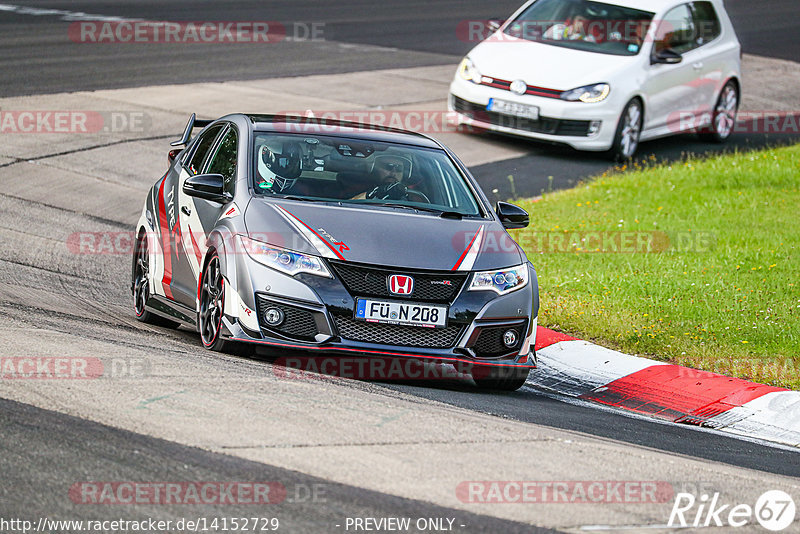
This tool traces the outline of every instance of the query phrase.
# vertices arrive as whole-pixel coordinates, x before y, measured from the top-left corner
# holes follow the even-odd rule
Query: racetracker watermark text
[[[340,379],[391,381],[421,381],[468,380],[472,378],[488,376],[492,371],[492,367],[447,359],[423,361],[412,358],[402,358],[373,356],[301,357],[279,357],[272,366],[272,372],[278,379],[293,380],[324,380],[333,378]]]
[[[272,44],[287,41],[324,41],[325,24],[320,22],[234,21],[79,21],[71,24],[68,31],[70,40],[75,43],[102,44],[128,43],[133,44]]]
[[[114,481],[112,482],[80,482],[72,485],[69,490],[69,499],[76,504],[127,505],[158,504],[162,505],[181,504],[232,505],[252,505],[277,504],[286,500],[287,492],[285,485],[278,482],[221,482],[217,481],[199,482],[146,482]]]
[[[672,485],[664,481],[463,481],[456,488],[456,496],[463,503],[533,503],[556,504],[617,503],[637,504],[670,502],[674,494]]]
[[[732,134],[762,134],[785,135],[800,135],[800,112],[761,110],[739,111],[730,126]],[[716,115],[710,110],[701,111],[689,110],[674,111],[668,115],[667,122],[673,132],[698,131],[702,132],[711,130]]]
[[[129,357],[99,358],[93,357],[22,356],[20,357],[0,357],[0,380],[77,380],[107,378],[121,379],[126,378],[137,378],[150,375],[151,367],[149,360],[143,358]]]
[[[643,43],[662,40],[676,30],[673,21],[667,20],[656,20],[649,18],[634,19],[624,18],[584,18],[579,26],[572,20],[559,19],[517,20],[504,27],[502,31],[496,31],[505,21],[494,19],[472,20],[461,20],[456,27],[456,36],[461,42],[476,43],[484,41],[497,42],[524,43],[531,41],[568,39],[572,31],[583,39],[593,43],[616,42],[637,46],[628,50],[633,54],[637,53]],[[681,35],[690,40],[715,31],[715,21],[698,21],[687,31],[681,27]],[[654,26],[657,31],[650,31]]]
[[[0,112],[0,134],[85,134],[108,133],[142,133],[148,131],[152,128],[152,120],[149,114],[139,111],[49,110],[8,110]]]
[[[598,253],[631,254],[678,252],[704,253],[714,249],[716,245],[716,235],[709,232],[691,231],[666,233],[659,231],[576,231],[546,232],[514,231],[512,237],[503,231],[489,231],[484,234],[480,250],[482,254],[504,254],[516,252],[518,244],[529,254],[569,253]],[[136,242],[136,233],[131,231],[86,231],[71,233],[66,240],[67,251],[77,255],[128,255],[132,253]],[[303,238],[294,233],[270,232],[253,232],[248,236],[256,242],[300,251],[304,244]],[[173,246],[177,241],[189,253],[203,254],[207,246],[206,234],[194,233],[187,235],[170,234],[169,238]],[[242,241],[228,235],[220,246],[224,246],[226,254],[259,254],[257,245],[249,246]],[[462,253],[472,240],[474,233],[457,231],[450,240],[454,252]],[[162,237],[156,233],[148,233],[142,237],[156,244]],[[157,250],[157,254],[163,253],[160,247],[153,246],[150,251]]]
[[[276,115],[277,119],[273,127],[278,130],[290,133],[321,134],[337,132],[352,132],[371,131],[376,128],[397,129],[426,134],[467,133],[480,133],[485,131],[470,125],[460,123],[457,113],[450,111],[424,110],[304,110],[279,111]]]

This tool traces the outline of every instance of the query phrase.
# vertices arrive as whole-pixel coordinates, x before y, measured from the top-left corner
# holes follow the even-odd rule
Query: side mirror
[[[504,228],[509,229],[519,229],[527,227],[529,224],[529,215],[524,209],[512,204],[504,202],[497,202],[496,208],[496,212]]]
[[[181,153],[183,149],[172,149],[168,154],[168,161],[170,165],[173,163],[177,156]]]
[[[676,64],[681,63],[683,59],[681,55],[670,48],[665,48],[651,56],[651,64]]]
[[[190,196],[224,204],[232,200],[232,196],[228,193],[224,191],[224,177],[219,174],[199,174],[186,179],[182,188],[184,193]]]

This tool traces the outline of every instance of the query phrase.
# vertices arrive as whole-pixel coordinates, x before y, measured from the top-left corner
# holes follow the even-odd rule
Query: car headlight
[[[464,80],[471,81],[476,84],[480,84],[482,76],[480,72],[477,68],[474,63],[469,57],[465,57],[459,65],[458,69],[458,73]]]
[[[581,101],[587,103],[593,103],[602,101],[610,94],[610,86],[606,83],[600,83],[581,87],[567,91],[561,94],[561,98],[568,101]]]
[[[304,254],[269,245],[249,238],[239,234],[241,245],[250,258],[268,267],[292,276],[301,273],[306,273],[326,277],[332,277],[326,266],[318,257]]]
[[[528,281],[528,270],[527,265],[523,264],[515,267],[500,270],[479,272],[474,273],[469,290],[491,290],[501,295],[520,289],[526,285]]]

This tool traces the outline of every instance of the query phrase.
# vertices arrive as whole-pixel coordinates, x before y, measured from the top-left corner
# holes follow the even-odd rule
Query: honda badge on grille
[[[413,291],[414,281],[413,277],[401,275],[391,275],[388,279],[388,285],[390,293],[398,295],[410,295]]]

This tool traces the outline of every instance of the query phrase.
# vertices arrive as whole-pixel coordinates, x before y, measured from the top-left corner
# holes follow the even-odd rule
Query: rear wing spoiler
[[[213,122],[213,120],[196,119],[196,114],[193,113],[190,117],[185,129],[180,139],[170,143],[170,146],[182,146],[187,144],[191,138],[191,134],[194,128],[204,128]]]

